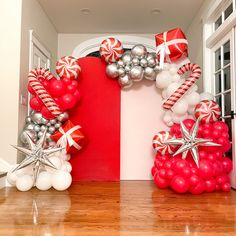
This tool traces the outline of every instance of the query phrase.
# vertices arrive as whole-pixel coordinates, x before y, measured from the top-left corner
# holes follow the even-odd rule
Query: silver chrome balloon
[[[41,123],[42,115],[41,113],[37,112],[33,113],[31,113],[31,118],[34,123],[39,124]]]
[[[116,63],[112,63],[108,65],[107,64],[106,70],[106,74],[111,78],[117,78],[119,76],[118,67],[117,69],[117,65]]]
[[[31,123],[31,117],[29,116],[28,115],[25,119],[25,123]]]
[[[131,53],[132,52],[128,51],[124,53],[122,57],[122,60],[125,65],[130,65],[132,61],[132,58]]]
[[[156,65],[154,68],[154,70],[156,73],[160,71],[160,69],[159,65]]]
[[[32,123],[28,123],[30,124],[26,124],[24,128],[24,130],[34,130],[34,124]]]
[[[119,78],[119,80],[118,80],[121,87],[123,88],[127,88],[131,87],[133,83],[130,79],[128,75],[126,75],[124,76]]]
[[[146,66],[147,68],[148,62],[146,58],[142,58],[140,61],[140,65],[145,68]]]
[[[46,125],[49,121],[43,117],[42,116],[41,123],[41,124]]]
[[[155,80],[156,78],[156,74],[153,68],[149,67],[146,67],[144,71],[144,78],[150,80]]]
[[[131,68],[129,65],[126,65],[125,67],[125,71],[126,73],[130,72]]]
[[[39,139],[40,138],[43,136],[43,132],[39,131],[37,135]],[[45,131],[44,130],[44,132],[45,132]]]
[[[61,126],[62,125],[61,122],[58,122],[54,125],[55,129],[59,129]]]
[[[23,131],[20,136],[20,139],[23,144],[27,144],[28,140],[27,136],[30,137],[35,143],[37,140],[37,133],[33,130],[23,130]]]
[[[150,67],[154,67],[156,64],[156,60],[154,58],[150,58],[146,61],[148,61],[148,66]]]
[[[142,67],[140,66],[134,66],[131,70],[129,74],[131,80],[134,81],[139,81],[143,79],[143,76],[144,72]]]
[[[40,129],[43,133],[47,128],[45,125],[41,125]]]
[[[148,52],[146,59],[147,57],[147,60],[151,59],[151,58],[155,60],[157,59],[157,54],[154,52],[150,52],[149,54]]]
[[[125,69],[123,68],[119,68],[118,71],[120,77],[121,75],[121,77],[125,75]]]
[[[137,44],[139,45],[136,45],[131,49],[131,53],[133,57],[136,57],[140,59],[145,57],[147,54],[147,50],[145,46],[141,44]]]
[[[55,132],[55,128],[56,127],[52,126],[48,128],[48,133],[52,134],[53,133]]]
[[[52,119],[49,121],[51,125],[55,125],[57,121],[55,120],[57,119]]]
[[[139,59],[135,57],[135,58],[132,59],[132,64],[135,65],[139,65],[140,63]]]
[[[37,132],[39,132],[41,129],[40,125],[36,125],[38,124],[34,125],[34,130]]]
[[[117,63],[118,68],[120,68],[124,67],[124,62],[120,59]]]
[[[57,118],[58,121],[63,122],[67,120],[68,120],[69,116],[69,114],[67,112],[63,112],[65,113],[60,114]]]
[[[51,133],[47,132],[46,135],[46,139],[50,139],[51,137]]]

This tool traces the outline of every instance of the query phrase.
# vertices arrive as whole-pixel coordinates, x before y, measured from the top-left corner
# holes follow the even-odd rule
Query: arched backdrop
[[[162,115],[161,102],[162,104],[161,92],[155,86],[153,81],[144,80],[135,84],[128,90],[121,90],[116,80],[112,80],[107,77],[105,73],[105,69],[106,65],[98,58],[87,57],[85,56],[99,50],[100,43],[108,36],[88,40],[78,45],[71,55],[79,59],[82,69],[80,77],[80,87],[82,95],[82,99],[80,104],[75,111],[71,114],[71,118],[74,123],[78,123],[82,125],[88,138],[88,142],[85,148],[79,152],[76,158],[72,158],[73,172],[73,177],[74,181],[81,180],[144,180],[151,179],[150,170],[153,163],[153,151],[151,145],[152,138],[157,131],[165,129],[165,125],[162,121]],[[124,48],[130,49],[136,44],[140,43],[145,45],[149,51],[155,51],[155,44],[154,40],[142,37],[119,35],[115,35],[122,43]]]

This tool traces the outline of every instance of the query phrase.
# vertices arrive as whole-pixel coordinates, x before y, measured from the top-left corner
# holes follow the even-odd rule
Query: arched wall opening
[[[82,100],[81,107],[78,107],[78,113],[74,114],[72,119],[81,121],[79,116],[83,116],[83,123],[92,121],[90,118],[92,114],[95,121],[105,116],[108,122],[104,129],[113,130],[116,137],[104,137],[103,150],[91,150],[93,145],[88,143],[83,152],[78,154],[79,163],[75,163],[76,167],[74,171],[82,173],[84,169],[89,171],[89,165],[95,165],[96,169],[90,168],[91,173],[84,174],[75,173],[75,180],[148,180],[152,178],[150,172],[153,162],[154,154],[152,149],[151,142],[152,138],[156,132],[165,128],[162,118],[162,110],[161,106],[162,100],[161,95],[161,91],[155,87],[155,82],[146,80],[136,83],[129,90],[121,90],[118,86],[118,82],[107,78],[105,74],[105,65],[100,65],[102,68],[104,79],[100,73],[98,77],[101,81],[96,81],[96,75],[98,68],[93,72],[95,77],[87,75],[87,78],[83,77],[82,80],[95,80],[87,83],[82,82],[82,98],[87,89],[89,94],[93,94],[93,89],[97,90],[100,89],[98,100],[105,103],[110,99],[110,102],[95,113],[84,108],[84,106],[96,106],[96,102],[88,98],[87,102]],[[91,38],[83,42],[76,46],[71,55],[80,59],[82,63],[87,63],[82,58],[99,50],[100,43],[109,36]],[[153,39],[143,37],[120,35],[115,35],[122,43],[124,48],[131,49],[134,45],[139,43],[145,45],[150,53],[155,51],[155,43]],[[89,138],[91,141],[96,134],[92,130]],[[92,90],[88,87],[95,83]],[[98,67],[98,60],[97,63],[90,62]],[[92,159],[98,160],[93,164]],[[111,96],[104,98],[104,94]],[[107,94],[106,88],[110,90]],[[110,154],[106,149],[107,147],[110,151]],[[112,107],[111,102],[116,108]],[[103,123],[103,119],[99,121]]]

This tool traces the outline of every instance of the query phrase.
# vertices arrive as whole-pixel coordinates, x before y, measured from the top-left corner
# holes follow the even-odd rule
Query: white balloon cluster
[[[198,104],[200,100],[200,96],[198,92],[197,93],[198,88],[196,84],[194,84],[174,105],[171,110],[168,110],[164,112],[163,120],[164,122],[167,126],[171,126],[175,123],[179,123],[185,119],[189,117],[192,117],[196,104]],[[179,76],[177,72],[178,68],[176,64],[169,64],[165,63],[164,66],[163,70],[157,74],[156,79],[156,87],[162,89],[162,96],[164,100],[165,100],[173,94],[185,80]]]
[[[52,154],[49,158],[51,163],[57,168],[55,169],[50,167],[46,167],[40,171],[34,185],[34,174],[33,170],[32,165],[26,167],[15,171],[13,171],[17,165],[8,172],[7,176],[7,180],[11,185],[15,186],[20,191],[26,191],[30,190],[34,186],[40,190],[47,190],[52,187],[57,190],[60,191],[66,190],[71,184],[72,178],[70,173],[72,169],[71,164],[67,161],[70,159],[70,155],[66,154],[62,152]]]

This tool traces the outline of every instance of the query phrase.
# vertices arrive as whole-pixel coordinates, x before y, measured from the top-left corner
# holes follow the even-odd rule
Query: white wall
[[[36,0],[22,0],[22,21],[21,44],[21,53],[20,76],[20,94],[27,96],[27,81],[28,83],[27,77],[29,69],[29,30],[33,30],[40,39],[43,45],[45,45],[47,49],[51,52],[52,58],[51,64],[52,72],[54,72],[55,65],[57,60],[57,37],[58,35],[54,27],[43,10],[39,4]],[[19,104],[19,121],[18,132],[21,132],[24,124],[24,120],[27,114],[27,106]]]
[[[0,78],[1,82],[1,93],[0,106],[1,110],[0,123],[0,134],[1,132],[0,141],[0,158],[10,162],[10,163],[14,163],[16,159],[16,151],[9,144],[17,144],[18,116],[18,104],[19,100],[18,96],[19,92],[19,85],[20,57],[20,50],[21,28],[21,0],[11,0],[9,1],[1,1],[0,28],[1,35],[0,40],[0,68],[1,74]]]
[[[191,61],[191,62],[196,63],[201,66],[203,73],[203,23],[204,25],[203,20],[205,17],[207,13],[212,2],[216,1],[214,0],[205,0],[203,4],[189,26],[185,33],[186,33],[187,38],[189,43],[189,57]],[[203,79],[200,78],[200,79],[197,83],[199,87],[199,92],[203,91]]]

